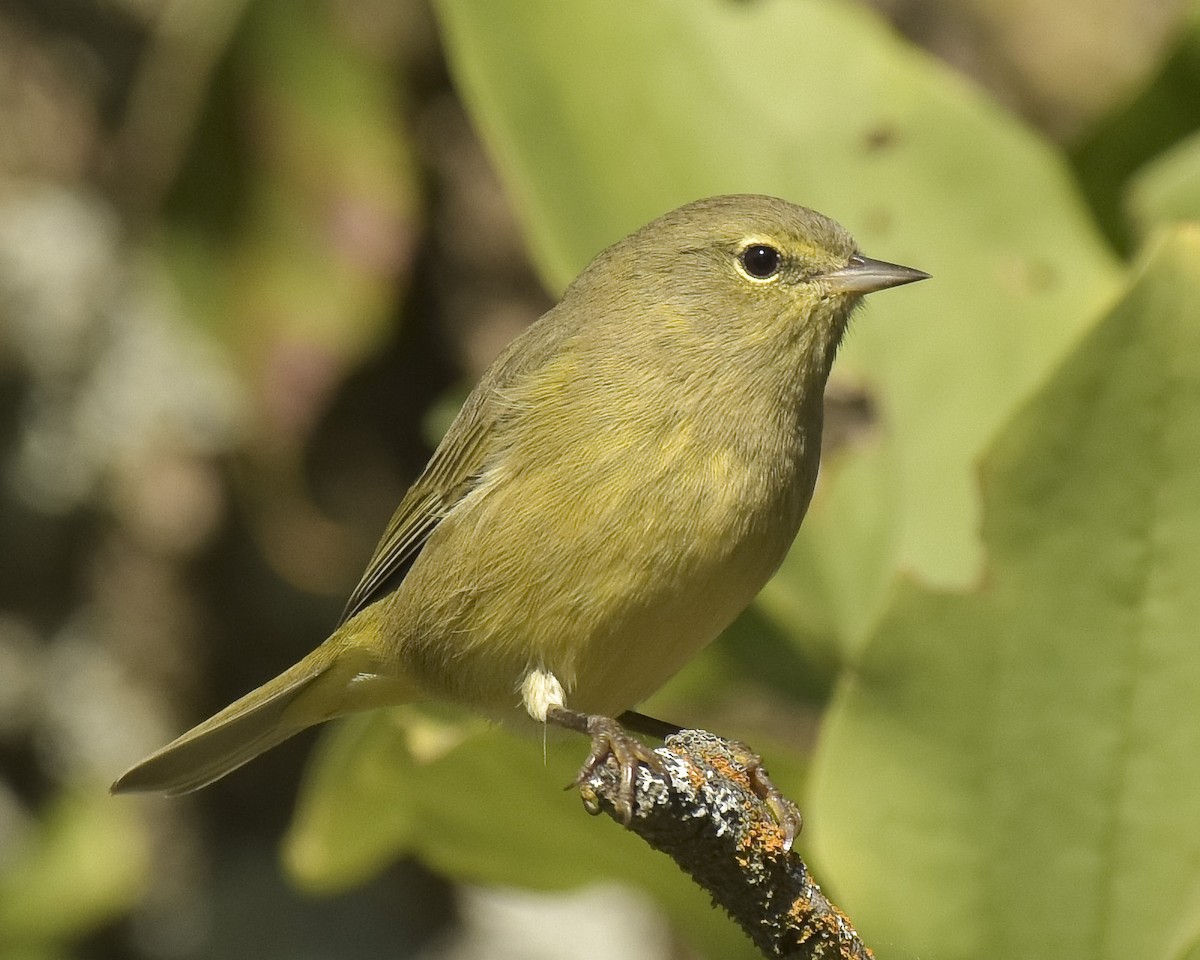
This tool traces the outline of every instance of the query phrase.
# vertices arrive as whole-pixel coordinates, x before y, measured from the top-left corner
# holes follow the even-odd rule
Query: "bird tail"
[[[111,792],[163,792],[170,795],[187,793],[206,786],[306,728],[352,710],[407,701],[404,691],[369,669],[375,664],[352,662],[365,658],[351,654],[332,638],[293,667],[249,693],[131,768],[113,783]]]

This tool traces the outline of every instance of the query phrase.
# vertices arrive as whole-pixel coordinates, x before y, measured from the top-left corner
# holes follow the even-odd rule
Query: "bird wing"
[[[343,623],[379,598],[403,576],[438,523],[472,487],[479,474],[487,454],[489,426],[488,417],[476,415],[460,429],[448,434],[423,472],[408,490],[391,519],[360,579],[348,600],[339,622]]]
[[[411,486],[392,517],[359,582],[351,594],[339,622],[339,626],[392,589],[401,581],[439,522],[475,487],[490,457],[514,418],[511,406],[505,402],[501,393],[519,380],[535,373],[553,356],[570,333],[569,323],[546,323],[549,314],[520,335],[505,350],[476,386],[420,476]]]

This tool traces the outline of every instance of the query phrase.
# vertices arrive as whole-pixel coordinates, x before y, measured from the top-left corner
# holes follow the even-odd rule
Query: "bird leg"
[[[616,718],[623,727],[663,740],[670,736],[680,733],[683,728],[677,725],[633,711],[625,711]]]
[[[632,820],[635,794],[635,779],[639,765],[644,765],[657,772],[662,772],[662,762],[656,754],[626,731],[617,720],[605,716],[580,713],[561,706],[553,705],[546,710],[546,722],[571,730],[589,735],[592,739],[591,750],[580,771],[574,785],[585,783],[595,770],[610,759],[615,760],[620,773],[620,787],[617,795],[616,810],[619,819],[628,826]]]

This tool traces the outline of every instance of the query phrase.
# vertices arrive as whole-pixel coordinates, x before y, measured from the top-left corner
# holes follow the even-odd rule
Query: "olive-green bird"
[[[422,474],[405,495],[351,597],[336,632],[303,660],[141,762],[115,782],[114,791],[188,792],[208,784],[305,728],[350,712],[429,699],[459,703],[494,718],[549,723],[593,734],[591,765],[615,755],[627,785],[648,754],[611,719],[635,707],[732,622],[779,566],[806,513],[818,471],[825,383],[851,313],[864,294],[926,278],[922,271],[865,258],[842,226],[812,210],[766,196],[742,195],[703,199],[668,213],[600,253],[549,311],[509,345],[475,388]]]

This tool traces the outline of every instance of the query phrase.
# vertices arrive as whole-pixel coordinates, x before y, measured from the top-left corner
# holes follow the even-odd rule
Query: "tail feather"
[[[211,718],[195,727],[132,768],[115,781],[111,788],[113,793],[159,791],[174,795],[194,791],[226,775],[257,756],[326,717],[289,709],[304,692],[333,665],[310,657],[232,704]]]

